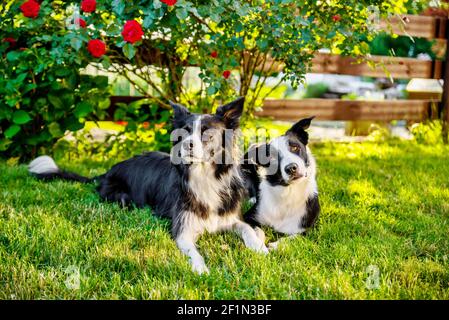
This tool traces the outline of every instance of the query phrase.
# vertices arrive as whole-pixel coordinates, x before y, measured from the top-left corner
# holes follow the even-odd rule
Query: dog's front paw
[[[259,227],[255,227],[255,231],[258,238],[264,243],[265,243],[266,237],[264,231]]]
[[[204,262],[193,262],[192,265],[192,271],[200,275],[203,274],[209,274],[210,272],[208,268]]]
[[[266,255],[267,254],[269,253],[269,250],[265,245],[264,243],[263,246],[260,251],[257,252],[259,252]]]
[[[247,244],[247,247],[251,249],[256,252],[264,254],[268,254],[269,250],[268,249],[265,245],[263,241],[262,241],[258,238],[254,239],[254,240]]]

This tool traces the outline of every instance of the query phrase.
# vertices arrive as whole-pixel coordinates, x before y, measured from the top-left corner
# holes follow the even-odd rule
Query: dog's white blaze
[[[260,201],[257,214],[259,222],[273,227],[276,231],[291,235],[301,233],[305,231],[300,225],[302,219],[306,212],[306,203],[307,199],[314,195],[318,194],[317,184],[315,179],[316,173],[316,163],[308,147],[307,150],[310,164],[308,168],[305,168],[307,176],[300,179],[287,186],[271,186],[264,178],[259,186],[260,196]]]
[[[289,164],[293,163],[297,164],[299,173],[303,174],[305,176],[307,171],[306,170],[306,166],[302,158],[295,154],[289,151],[289,141],[286,136],[282,136],[272,140],[270,143],[281,155],[282,157],[280,165],[282,177],[283,177],[284,181],[289,182],[289,176],[285,171],[285,167]]]
[[[36,174],[51,173],[58,172],[59,168],[51,157],[45,155],[41,156],[40,156],[35,159],[28,165],[28,169],[30,173]]]
[[[181,156],[188,159],[193,158],[192,160],[200,160],[204,157],[203,151],[201,131],[201,122],[202,116],[198,116],[193,122],[193,126],[192,131],[183,141],[183,143],[191,142],[193,145],[193,149],[191,150],[184,148],[184,143],[181,147]]]

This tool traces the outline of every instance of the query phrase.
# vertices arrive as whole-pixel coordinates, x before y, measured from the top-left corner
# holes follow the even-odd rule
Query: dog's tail
[[[76,181],[84,183],[89,183],[95,181],[97,177],[91,178],[86,177],[79,175],[75,173],[64,171],[60,169],[52,158],[48,156],[44,155],[45,156],[40,156],[33,160],[28,166],[28,171],[32,174],[39,179],[46,180],[50,180],[59,179],[71,181]]]

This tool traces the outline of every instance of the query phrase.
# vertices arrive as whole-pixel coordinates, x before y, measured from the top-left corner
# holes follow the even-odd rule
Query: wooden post
[[[449,119],[449,44],[449,29],[447,25],[448,19],[444,19],[444,20],[440,22],[445,24],[445,38],[447,41],[445,58],[442,77],[444,81],[443,87],[443,91],[442,100],[440,104],[440,114],[442,121],[442,128],[443,140],[444,144],[448,144]]]

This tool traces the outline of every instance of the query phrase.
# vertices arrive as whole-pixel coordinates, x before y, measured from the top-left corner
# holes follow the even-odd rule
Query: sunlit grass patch
[[[123,209],[117,205],[100,202],[93,185],[56,181],[47,183],[39,182],[27,174],[26,167],[0,162],[0,288],[0,299],[29,298],[104,299],[231,299],[277,298],[284,299],[449,299],[449,165],[449,148],[440,145],[429,146],[408,142],[393,141],[388,143],[324,143],[311,145],[318,162],[318,179],[322,211],[317,227],[303,237],[288,239],[266,257],[247,250],[239,237],[232,233],[204,235],[197,243],[211,271],[210,275],[198,276],[192,273],[188,262],[171,239],[169,222],[152,216],[151,210]],[[116,159],[103,163],[87,159],[61,162],[62,167],[91,176],[103,173]],[[277,240],[280,235],[265,227],[268,241]],[[73,272],[79,275],[78,287],[70,282]]]

